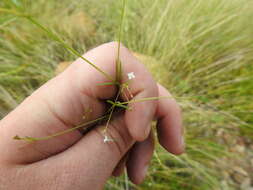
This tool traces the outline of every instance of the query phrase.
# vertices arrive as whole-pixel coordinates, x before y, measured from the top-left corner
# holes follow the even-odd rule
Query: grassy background
[[[250,188],[253,168],[252,140],[253,136],[253,63],[253,23],[251,19],[253,15],[253,2],[249,0],[212,0],[208,1],[198,0],[128,0],[126,17],[123,29],[123,42],[149,69],[158,81],[167,87],[179,102],[184,112],[184,122],[187,146],[187,154],[177,157],[167,154],[158,144],[147,179],[142,186],[136,187],[128,182],[125,178],[113,179],[106,185],[108,189],[125,189],[130,188],[137,189],[178,190],[241,189],[246,190]],[[59,35],[69,45],[81,53],[104,42],[116,40],[120,23],[120,15],[123,1],[109,0],[78,0],[74,1],[62,0],[49,1],[43,0],[1,0],[0,5],[0,119],[4,116],[37,88],[55,75],[55,70],[60,62],[76,60],[76,58],[46,34],[27,20],[14,15],[1,12],[1,8],[7,8],[13,11],[20,11],[33,15],[39,22]]]

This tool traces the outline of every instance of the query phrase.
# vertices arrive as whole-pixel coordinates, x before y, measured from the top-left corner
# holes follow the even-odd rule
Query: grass
[[[252,6],[253,2],[246,0],[214,0],[210,1],[192,0],[182,0],[178,1],[166,0],[149,1],[145,0],[128,0],[125,15],[124,25],[122,27],[122,41],[150,70],[158,81],[167,87],[177,99],[184,111],[184,122],[187,145],[187,154],[177,157],[166,153],[162,148],[158,146],[147,179],[143,185],[139,187],[133,186],[123,177],[119,179],[112,179],[107,185],[108,189],[121,189],[127,186],[131,186],[135,189],[179,190],[184,189],[194,190],[225,189],[238,189],[240,185],[232,179],[231,167],[237,165],[247,170],[249,166],[241,164],[248,158],[246,153],[233,150],[240,140],[251,142],[253,122],[253,85],[252,81],[253,71],[253,25],[250,19],[253,15]],[[0,118],[4,116],[37,88],[55,75],[55,69],[61,61],[73,61],[78,56],[69,53],[62,45],[52,40],[47,34],[27,20],[21,18],[12,14],[8,14],[0,12]],[[117,40],[121,17],[122,1],[96,0],[76,1],[70,2],[66,0],[59,1],[51,1],[39,0],[35,1],[23,0],[22,3],[26,4],[25,10],[32,15],[43,25],[61,37],[65,43],[81,54],[91,48],[107,41]],[[0,2],[0,8],[6,8],[14,10],[20,10],[18,0],[14,1],[15,6],[7,0]]]

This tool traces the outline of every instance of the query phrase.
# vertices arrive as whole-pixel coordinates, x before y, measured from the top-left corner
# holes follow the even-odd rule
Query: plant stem
[[[109,124],[109,123],[113,114],[114,110],[116,105],[115,105],[119,98],[121,91],[122,90],[121,87],[120,88],[114,101],[115,104],[113,104],[111,108],[109,110],[111,109],[108,120],[107,121],[106,126],[104,130],[104,132],[105,134],[108,128]]]
[[[48,140],[52,138],[60,136],[73,131],[84,127],[87,125],[89,125],[105,119],[109,116],[108,115],[104,115],[106,116],[103,116],[94,120],[90,121],[87,122],[76,126],[76,127],[65,130],[54,134],[49,136],[37,138],[29,137],[22,137],[16,136],[12,139],[18,140],[33,141],[37,141]]]
[[[27,17],[27,19],[38,27],[45,31],[49,36],[61,44],[68,50],[73,54],[79,57],[87,63],[89,64],[102,74],[108,79],[112,81],[114,81],[114,79],[108,74],[101,69],[97,66],[91,62],[87,59],[85,58],[75,50],[66,44],[62,39],[46,28],[38,22],[33,18],[29,16],[25,16],[26,19]]]
[[[153,97],[138,99],[132,100],[124,102],[118,102],[117,104],[123,105],[131,103],[141,102],[148,101],[157,100],[161,99],[172,98],[171,96],[162,96],[160,97]]]
[[[121,21],[119,30],[118,41],[117,59],[116,62],[116,80],[117,82],[121,82],[122,72],[122,64],[120,60],[120,49],[121,45],[122,31],[124,20],[125,11],[126,7],[126,0],[123,0],[123,7],[121,15]]]

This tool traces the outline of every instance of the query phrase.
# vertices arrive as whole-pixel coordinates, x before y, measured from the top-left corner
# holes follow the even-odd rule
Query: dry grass
[[[123,29],[123,42],[150,70],[158,81],[166,86],[177,99],[184,111],[184,124],[186,133],[187,149],[187,154],[177,157],[168,154],[158,146],[146,182],[141,186],[133,189],[179,190],[184,189],[190,190],[231,189],[247,188],[246,180],[251,180],[252,167],[249,162],[252,155],[251,138],[252,140],[253,106],[252,96],[253,92],[253,85],[252,81],[253,71],[252,61],[253,57],[253,25],[250,19],[253,15],[252,2],[247,0],[214,0],[210,1],[192,0],[182,0],[178,1],[158,0],[153,1],[141,0],[128,0],[126,19]],[[77,58],[53,40],[45,33],[29,22],[12,14],[0,13],[0,117],[4,116],[27,96],[49,79],[55,76],[55,70],[60,62],[68,62]],[[66,43],[81,53],[99,44],[116,39],[120,20],[121,2],[105,0],[68,1],[22,0],[28,2],[25,10],[36,17],[40,22],[63,38]],[[108,183],[108,189],[121,189],[127,185],[132,186],[124,177],[120,179],[114,179]],[[0,7],[16,9],[8,0],[0,1]]]

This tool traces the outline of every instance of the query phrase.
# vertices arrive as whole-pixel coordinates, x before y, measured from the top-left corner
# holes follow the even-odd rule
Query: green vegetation
[[[232,189],[246,188],[242,181],[251,177],[249,160],[252,155],[252,148],[250,144],[253,138],[253,63],[253,23],[251,19],[253,15],[253,2],[246,0],[213,0],[209,1],[193,0],[153,0],[128,0],[124,24],[122,28],[122,41],[149,69],[158,81],[167,87],[176,98],[184,111],[184,122],[187,146],[187,154],[177,157],[166,153],[162,148],[158,146],[146,181],[142,186],[136,187],[131,184],[123,177],[119,179],[112,179],[108,184],[108,189],[119,189],[132,186],[136,189],[175,190],[185,189],[189,190]],[[0,118],[4,116],[37,88],[55,75],[55,69],[60,62],[74,60],[78,57],[72,54],[40,28],[21,16],[16,14],[21,12],[27,15],[32,15],[40,23],[61,37],[64,42],[81,54],[91,48],[108,41],[117,40],[121,17],[122,1],[98,0],[69,1],[23,0],[1,0],[0,5]],[[240,172],[238,168],[244,171]]]

